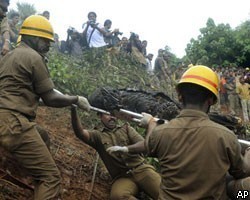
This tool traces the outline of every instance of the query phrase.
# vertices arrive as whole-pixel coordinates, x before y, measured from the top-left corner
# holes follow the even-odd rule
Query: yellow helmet
[[[32,15],[25,19],[21,27],[19,34],[22,35],[26,35],[35,36],[39,37],[46,38],[54,42],[54,32],[51,24],[45,17],[38,15]]]
[[[194,66],[187,69],[182,76],[177,86],[177,88],[179,84],[187,83],[191,83],[196,84],[205,88],[212,92],[215,96],[217,101],[218,97],[219,83],[219,80],[217,74],[211,69],[208,67],[201,65],[196,65],[198,66]]]

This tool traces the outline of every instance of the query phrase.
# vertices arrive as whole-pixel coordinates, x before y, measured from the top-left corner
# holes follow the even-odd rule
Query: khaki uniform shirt
[[[0,29],[1,36],[4,32],[9,31],[9,26],[8,21],[6,16],[4,19],[3,17],[3,20],[1,22],[1,31]]]
[[[175,199],[191,200],[198,199],[227,199],[226,190],[226,175],[228,171],[233,176],[237,178],[245,176],[242,169],[243,161],[241,154],[241,148],[235,135],[228,129],[210,120],[207,114],[199,111],[183,109],[178,117],[166,124],[156,127],[149,139],[148,150],[150,155],[158,158],[161,167],[162,181],[160,189],[160,200],[166,199],[170,200]]]
[[[125,146],[133,144],[143,140],[143,137],[127,124],[118,127],[113,130],[111,130],[104,128],[101,130],[94,130],[90,132],[90,140],[86,143],[96,149],[105,165],[110,174],[113,179],[122,176],[126,175],[126,172],[138,166],[144,162],[144,158],[139,154],[125,153],[115,152],[110,154],[105,150],[109,147],[117,145],[120,146]]]
[[[46,65],[44,61],[43,57],[34,50],[22,42],[18,47],[4,56],[0,61],[0,108],[5,109],[16,111],[24,115],[30,119],[34,119],[36,115],[36,110],[38,106],[40,95],[41,94],[53,89],[54,85],[51,79]]]
[[[236,88],[236,92],[239,96],[241,98],[239,99],[250,100],[250,91],[249,93],[250,85],[248,83],[244,83],[244,84],[239,83],[239,84]]]

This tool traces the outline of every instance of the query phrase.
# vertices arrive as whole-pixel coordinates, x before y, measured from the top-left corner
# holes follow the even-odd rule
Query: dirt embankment
[[[71,127],[70,117],[70,113],[69,109],[60,109],[56,108],[40,107],[38,110],[37,123],[46,129],[49,133],[51,145],[50,146],[51,153],[56,161],[57,165],[61,172],[63,180],[62,182],[63,188],[63,200],[103,200],[108,199],[110,186],[110,178],[101,161],[98,160],[97,170],[93,186],[93,176],[94,168],[96,161],[96,152],[91,148],[80,141],[75,137]],[[26,200],[33,199],[32,182],[30,177],[26,176],[25,172],[20,168],[12,157],[2,150],[0,152],[1,156],[0,169],[0,200]]]

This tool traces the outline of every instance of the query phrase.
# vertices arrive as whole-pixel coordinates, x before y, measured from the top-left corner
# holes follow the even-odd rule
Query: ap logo
[[[239,190],[236,196],[236,199],[247,199],[249,197],[250,193],[249,191],[245,190]]]

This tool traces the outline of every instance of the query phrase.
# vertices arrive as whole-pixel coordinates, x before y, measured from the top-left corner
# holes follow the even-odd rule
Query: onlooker
[[[221,110],[227,113],[229,109],[229,103],[227,90],[226,85],[227,82],[226,77],[226,73],[224,73],[221,75],[220,82],[220,88],[219,86],[220,90],[219,89],[220,98],[221,108],[223,108],[223,110]]]
[[[104,38],[105,42],[109,45],[108,46],[112,47],[113,46],[117,46],[119,44],[120,40],[121,39],[117,36],[123,34],[118,30],[120,29],[115,29],[112,31],[110,30],[112,25],[112,21],[108,19],[106,21],[105,19],[104,26],[106,33],[104,36]]]
[[[38,200],[52,199],[59,195],[60,191],[60,184],[61,178],[60,173],[46,145],[37,131],[35,120],[40,97],[45,105],[53,107],[63,107],[76,104],[81,108],[85,110],[89,110],[90,106],[87,99],[83,97],[64,95],[54,89],[54,84],[50,77],[44,55],[49,51],[50,43],[54,41],[54,31],[49,21],[45,18],[39,15],[33,15],[25,19],[20,30],[21,42],[11,53],[5,55],[0,61],[0,124],[0,146],[12,154],[34,179],[34,199]]]
[[[67,30],[67,38],[66,42],[68,53],[73,56],[81,56],[82,54],[82,48],[80,43],[81,39],[80,33],[75,29],[71,27]]]
[[[95,12],[89,12],[88,15],[88,20],[87,22],[83,24],[83,31],[82,36],[85,41],[86,45],[91,48],[96,47],[96,48],[105,46],[107,45],[104,40],[104,36],[106,33],[105,29],[104,28],[101,24],[97,23],[96,20],[97,16]]]
[[[236,86],[235,73],[232,71],[230,71],[228,77],[226,79],[226,86],[225,86],[227,91],[229,104],[229,114],[236,115],[240,116],[239,105],[239,98],[236,92]]]
[[[249,123],[250,105],[250,91],[249,93],[250,86],[247,82],[246,84],[243,76],[239,78],[240,83],[239,83],[236,88],[236,92],[239,96],[242,108],[244,122],[247,123]]]
[[[9,52],[10,48],[10,37],[8,21],[6,15],[6,14],[8,10],[9,2],[9,0],[0,0],[0,24],[1,22],[0,28],[0,32],[2,37],[1,40],[1,55],[4,55]]]
[[[9,25],[10,38],[10,42],[16,44],[19,32],[19,28],[18,30],[17,25],[19,23],[19,19],[20,17],[19,13],[15,12],[13,12],[10,16],[10,20],[8,21]]]
[[[119,47],[121,52],[127,52],[128,46],[128,38],[126,37],[122,37],[121,42],[120,40]]]
[[[59,39],[59,36],[56,32],[54,35],[54,44],[51,45],[53,51],[54,50],[56,52],[60,52],[61,50],[61,43]]]
[[[169,71],[167,62],[168,58],[168,55],[163,51],[165,50],[159,49],[158,51],[158,55],[156,59],[155,58],[154,72],[157,77],[158,77],[159,81],[163,81],[169,83],[170,85],[171,81],[170,73]]]
[[[147,64],[146,67],[147,72],[151,75],[155,74],[154,73],[153,65],[152,64],[152,60],[154,55],[151,53],[149,53],[146,57]]]
[[[159,175],[155,170],[153,166],[149,165],[141,154],[133,154],[133,151],[123,155],[118,152],[111,153],[107,152],[107,148],[116,145],[132,145],[138,142],[144,142],[143,137],[127,124],[119,126],[115,117],[101,113],[98,113],[103,126],[100,130],[89,130],[83,129],[75,107],[73,106],[71,110],[72,124],[76,136],[85,143],[96,149],[103,161],[113,181],[110,194],[110,199],[113,200],[127,199],[136,200],[137,193],[141,190],[148,194],[151,198],[156,199],[158,198],[158,194],[161,177]]]
[[[49,20],[50,18],[50,12],[46,10],[46,11],[43,12],[42,15],[43,16],[47,19]]]
[[[245,83],[246,83],[250,84],[250,70],[248,66],[246,69],[245,67],[244,73],[244,77]]]
[[[143,40],[141,44],[142,44],[142,53],[146,58],[147,54],[147,45],[149,43],[145,40]]]

